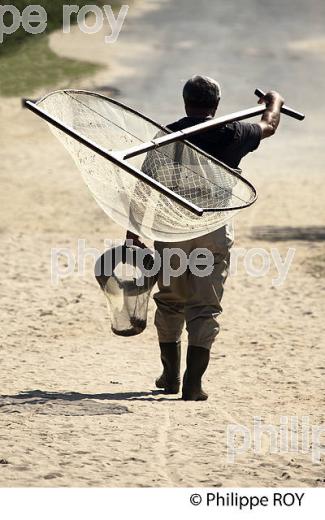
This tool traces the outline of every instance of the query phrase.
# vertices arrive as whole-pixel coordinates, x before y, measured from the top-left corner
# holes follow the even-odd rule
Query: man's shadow
[[[168,397],[163,392],[159,390],[132,392],[100,393],[101,394],[91,393],[67,392],[52,392],[40,390],[33,390],[11,395],[0,395],[0,408],[12,404],[17,404],[21,405],[25,404],[32,405],[40,405],[48,403],[55,405],[55,401],[61,401],[74,402],[86,400],[107,401],[149,401],[153,402],[174,401],[178,399]]]

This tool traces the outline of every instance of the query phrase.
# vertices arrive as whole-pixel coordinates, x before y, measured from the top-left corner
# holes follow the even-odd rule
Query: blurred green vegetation
[[[75,2],[68,2],[64,0],[37,0],[36,4],[44,7],[47,13],[47,27],[44,34],[32,35],[27,33],[22,26],[14,33],[10,35],[4,35],[4,40],[0,47],[0,96],[19,96],[30,95],[37,89],[43,86],[55,86],[64,82],[64,86],[69,86],[70,82],[81,77],[93,74],[100,66],[91,63],[61,58],[51,51],[48,44],[48,33],[61,28],[63,24],[63,5],[76,5],[80,8],[85,5],[90,5],[89,0],[79,0]],[[17,0],[12,4],[21,12],[32,3],[27,0]],[[5,13],[4,20],[5,25],[11,25],[13,16],[9,13]],[[118,0],[104,2],[116,7],[120,4]],[[96,0],[92,4],[102,5],[105,0]],[[71,19],[74,23],[76,19],[72,15]]]
[[[48,43],[48,36],[44,36],[40,38],[30,39],[24,40],[20,45],[19,52],[11,53],[0,57],[0,96],[25,96],[32,95],[39,87],[72,86],[71,82],[84,76],[90,75],[98,70],[99,66],[89,63],[59,57],[50,50]]]

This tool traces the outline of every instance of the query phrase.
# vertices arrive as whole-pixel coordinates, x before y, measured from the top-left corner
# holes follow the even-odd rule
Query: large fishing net
[[[221,227],[241,209],[250,205],[255,199],[256,194],[252,186],[236,172],[187,143],[180,141],[165,145],[132,158],[126,162],[108,160],[64,132],[50,125],[53,132],[72,156],[88,187],[99,205],[109,217],[127,229],[146,238],[162,241],[182,241],[203,235]],[[65,90],[51,93],[37,103],[38,107],[67,127],[71,128],[96,145],[114,154],[141,144],[168,133],[164,128],[117,102],[91,92]],[[165,188],[183,197],[183,204],[172,199]],[[159,183],[158,187],[150,186],[145,180],[145,174]],[[196,213],[195,208],[204,210],[202,216]]]

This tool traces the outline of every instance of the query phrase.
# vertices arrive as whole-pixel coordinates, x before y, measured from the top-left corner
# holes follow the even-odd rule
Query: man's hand
[[[281,109],[284,103],[284,99],[278,92],[274,91],[269,91],[264,96],[259,99],[258,103],[260,104],[265,103],[267,108],[266,109],[259,124],[262,130],[262,139],[274,135],[275,132],[279,124],[280,120]]]
[[[279,103],[282,107],[284,103],[284,98],[276,91],[270,91],[266,93],[264,97],[259,98],[258,104],[259,103],[260,104],[265,103],[267,107]]]

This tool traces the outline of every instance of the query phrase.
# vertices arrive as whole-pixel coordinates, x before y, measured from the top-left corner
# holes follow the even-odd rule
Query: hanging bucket
[[[111,321],[111,327],[114,334],[121,336],[133,336],[139,334],[145,330],[147,323],[147,317],[148,305],[152,289],[157,280],[157,274],[153,274],[154,260],[154,254],[148,249],[144,250],[135,246],[129,247],[124,245],[108,249],[97,261],[95,267],[95,275],[98,282],[106,297]]]

